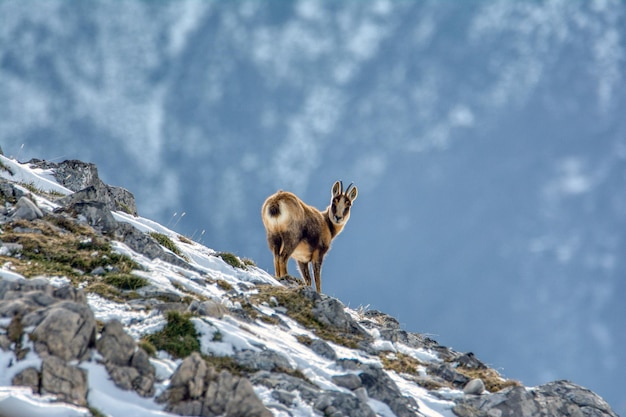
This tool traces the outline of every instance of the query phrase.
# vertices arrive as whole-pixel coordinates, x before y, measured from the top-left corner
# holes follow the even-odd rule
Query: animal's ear
[[[343,192],[343,186],[341,181],[336,181],[333,186],[332,189],[332,196],[333,198],[338,196],[342,194]]]
[[[358,194],[358,190],[356,186],[353,186],[348,193],[347,196],[351,201],[352,202],[357,198]]]

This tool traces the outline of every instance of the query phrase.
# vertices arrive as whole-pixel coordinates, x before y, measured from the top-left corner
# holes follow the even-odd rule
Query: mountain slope
[[[251,262],[204,247],[155,222],[132,214],[132,194],[100,182],[95,166],[76,161],[54,164],[42,161],[21,164],[0,155],[0,189],[5,207],[1,215],[0,280],[0,415],[112,415],[163,416],[170,412],[181,415],[226,416],[453,416],[486,415],[491,409],[524,410],[536,407],[545,415],[591,409],[598,415],[615,416],[608,405],[591,392],[567,382],[558,382],[535,388],[525,388],[515,381],[507,381],[470,354],[457,353],[422,335],[404,332],[395,318],[375,310],[347,308],[336,299],[318,293],[291,279],[279,282]]]

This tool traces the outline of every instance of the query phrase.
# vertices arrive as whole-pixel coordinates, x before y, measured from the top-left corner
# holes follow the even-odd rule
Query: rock
[[[24,197],[20,197],[11,216],[13,220],[20,219],[27,220],[31,221],[44,216],[42,212],[28,197],[22,196]]]
[[[87,382],[87,372],[77,366],[69,365],[63,360],[55,356],[48,356],[42,361],[41,382],[41,394],[55,394],[60,401],[72,403],[81,406],[87,406],[87,393],[88,387]]]
[[[467,383],[463,389],[464,394],[469,395],[481,395],[485,390],[485,385],[481,378],[477,378],[471,380]]]
[[[189,269],[193,269],[187,262],[170,252],[166,252],[156,240],[147,234],[140,231],[133,226],[127,223],[119,223],[114,233],[114,237],[128,246],[133,250],[144,255],[150,259],[158,258],[174,265]]]
[[[39,393],[40,377],[39,371],[33,367],[29,367],[14,376],[12,380],[12,386],[26,386],[31,388],[34,393]]]
[[[96,343],[96,347],[99,353],[103,356],[107,371],[116,385],[125,390],[134,390],[142,396],[147,397],[152,396],[154,392],[155,371],[154,367],[150,362],[147,353],[142,349],[137,349],[136,343],[132,337],[125,332],[121,323],[117,320],[110,320],[104,327],[102,331],[101,336]]]
[[[28,314],[24,318],[24,324],[33,324],[41,318],[30,336],[34,339],[35,351],[41,356],[53,355],[67,361],[75,359],[82,360],[89,354],[89,348],[93,346],[95,339],[95,319],[92,311],[86,305],[68,301],[62,301],[38,312]]]
[[[596,394],[586,389],[567,381],[556,381],[535,388],[511,387],[495,393],[479,396],[468,396],[456,399],[456,404],[452,411],[459,417],[492,416],[547,417],[557,416],[564,417],[617,417],[606,402]]]
[[[333,415],[331,413],[338,415],[354,417],[375,417],[376,415],[368,405],[366,395],[360,395],[352,394],[336,391],[325,391],[314,385],[299,378],[286,374],[261,371],[251,376],[251,382],[255,384],[263,385],[273,390],[273,392],[278,392],[277,396],[283,397],[280,393],[286,392],[290,393],[297,392],[301,399],[312,406],[316,410],[325,415]]]
[[[345,312],[345,306],[336,299],[324,294],[318,294],[312,287],[306,286],[301,289],[303,296],[313,302],[313,307],[312,312],[315,318],[322,324],[336,328],[348,334],[355,334],[370,339],[369,335],[350,315]]]
[[[221,318],[229,311],[226,307],[219,302],[214,300],[209,300],[201,302],[195,300],[189,305],[188,310],[189,312],[197,314],[201,316],[207,316],[217,318]]]
[[[205,389],[205,378],[207,378],[209,369],[206,363],[202,358],[199,353],[193,352],[190,356],[186,358],[172,376],[170,386],[170,390],[179,390],[178,394],[181,398],[170,398],[170,402],[176,403],[186,399],[196,400],[201,398]]]
[[[282,370],[294,370],[295,368],[285,356],[274,351],[267,349],[269,350],[257,351],[247,350],[239,351],[232,357],[240,366],[253,370],[277,371]]]
[[[76,160],[67,160],[60,163],[54,163],[46,161],[36,160],[32,160],[28,162],[33,166],[48,169],[52,169],[54,175],[58,182],[75,193],[57,201],[64,205],[67,205],[86,200],[104,203],[109,210],[114,211],[123,211],[136,216],[137,214],[136,205],[134,197],[130,192],[120,187],[116,187],[107,185],[98,177],[98,173],[96,165]],[[90,191],[83,191],[88,188]]]
[[[168,390],[158,398],[158,402],[167,402],[166,410],[172,413],[180,415],[192,415],[206,417],[222,416],[227,417],[269,417],[273,414],[266,408],[255,393],[249,380],[245,378],[235,376],[223,369],[218,375],[213,368],[207,366],[199,353],[195,352],[186,358],[172,376]]]
[[[101,337],[97,340],[96,345],[97,350],[104,358],[106,363],[119,366],[128,366],[136,348],[136,344],[133,338],[126,333],[121,323],[117,320],[112,320],[106,323],[101,333]]]
[[[354,371],[361,371],[358,375],[361,381],[361,385],[365,388],[369,397],[385,403],[398,417],[414,417],[419,416],[417,402],[412,398],[403,396],[396,384],[387,374],[384,370],[375,366],[361,363],[356,360],[351,359],[337,360],[337,364],[345,370]]]
[[[346,374],[342,375],[332,376],[332,381],[337,385],[348,389],[352,391],[362,386],[362,382],[360,377],[355,374]]]
[[[321,339],[314,339],[309,346],[311,350],[322,357],[333,361],[337,359],[337,355],[333,348],[325,341]]]
[[[83,216],[89,225],[106,234],[114,232],[118,223],[114,218],[110,210],[105,203],[97,201],[92,201],[88,200],[86,194],[93,188],[89,188],[82,192],[73,194],[67,197],[66,198],[72,201],[65,206],[64,210],[69,212],[76,216]]]

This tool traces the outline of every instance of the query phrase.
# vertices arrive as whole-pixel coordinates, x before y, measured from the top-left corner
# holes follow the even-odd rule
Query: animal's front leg
[[[310,273],[309,264],[307,263],[298,261],[297,263],[301,274],[307,286],[311,286],[312,280]]]
[[[322,262],[322,258],[320,257],[317,261],[313,262],[313,272],[315,280],[316,288],[317,292],[321,294],[321,274]]]

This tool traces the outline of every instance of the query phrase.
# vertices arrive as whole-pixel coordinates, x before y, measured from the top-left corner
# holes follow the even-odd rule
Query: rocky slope
[[[0,241],[0,369],[0,415],[49,415],[230,416],[386,416],[616,416],[608,404],[592,392],[565,380],[531,388],[503,378],[470,353],[455,352],[420,334],[404,332],[396,319],[380,311],[347,308],[340,301],[300,285],[297,279],[276,280],[250,262],[226,253],[218,253],[137,215],[134,198],[128,191],[102,183],[94,165],[76,161],[57,163],[35,160],[23,165],[0,155]]]

